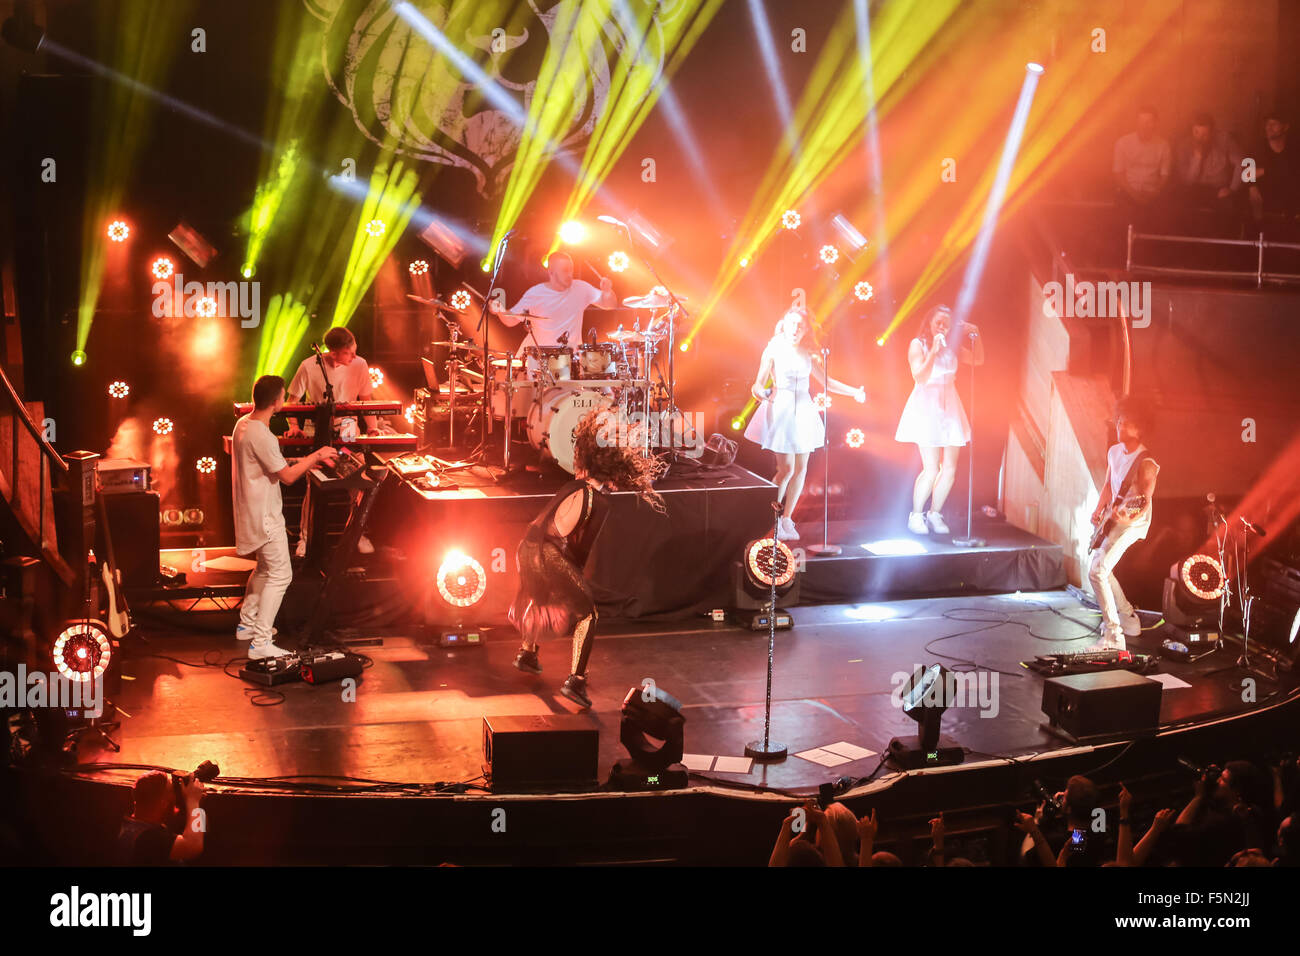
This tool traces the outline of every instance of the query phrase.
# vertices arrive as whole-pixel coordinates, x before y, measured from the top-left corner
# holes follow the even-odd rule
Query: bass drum
[[[600,391],[553,388],[543,393],[540,399],[533,404],[526,419],[529,443],[571,474],[575,474],[574,451],[574,433],[579,422],[593,409],[614,407],[612,399]]]

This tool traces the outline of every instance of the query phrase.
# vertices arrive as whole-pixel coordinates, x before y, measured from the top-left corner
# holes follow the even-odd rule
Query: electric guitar
[[[1147,459],[1145,455],[1131,464],[1117,493],[1108,504],[1095,528],[1089,543],[1089,551],[1098,549],[1102,544],[1120,519],[1133,519],[1148,506],[1148,498],[1144,495],[1129,496],[1129,491],[1141,462]]]
[[[99,560],[100,571],[108,601],[106,620],[107,627],[114,638],[120,639],[132,628],[129,612],[121,586],[122,579],[120,569],[116,568],[110,527],[102,493],[98,493],[97,498],[100,519],[103,525],[106,550],[106,560]]]

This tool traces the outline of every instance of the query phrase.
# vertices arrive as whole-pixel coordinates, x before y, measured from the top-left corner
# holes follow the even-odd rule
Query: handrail
[[[1266,250],[1272,249],[1300,251],[1300,243],[1269,241],[1261,231],[1256,239],[1233,239],[1145,233],[1137,233],[1130,222],[1127,237],[1126,270],[1131,273],[1233,280],[1249,280],[1255,283],[1256,288],[1262,288],[1265,282],[1283,285],[1300,283],[1300,273],[1264,270],[1264,258]],[[1137,241],[1203,246],[1220,246],[1255,250],[1255,266],[1254,270],[1208,269],[1184,267],[1145,265],[1134,260],[1134,246]]]
[[[68,465],[53,447],[44,438],[43,434],[33,421],[25,405],[21,400],[4,370],[0,366],[0,378],[3,382],[6,391],[1,397],[8,397],[8,403],[14,407],[18,418],[25,426],[37,444],[41,452],[65,474],[68,470]]]

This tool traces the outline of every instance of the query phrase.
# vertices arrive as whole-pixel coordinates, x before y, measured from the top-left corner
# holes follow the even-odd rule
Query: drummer
[[[561,251],[550,253],[547,261],[548,281],[531,286],[511,310],[512,316],[501,315],[502,321],[509,326],[520,325],[519,314],[526,312],[533,316],[529,321],[533,335],[526,335],[516,357],[523,358],[526,348],[533,345],[552,346],[560,344],[561,337],[568,333],[564,340],[570,348],[577,349],[582,343],[582,321],[585,310],[592,305],[602,309],[614,309],[619,307],[610,278],[601,277],[599,289],[585,281],[574,277],[574,263],[571,256]],[[497,302],[491,299],[488,307],[495,313],[503,313]]]

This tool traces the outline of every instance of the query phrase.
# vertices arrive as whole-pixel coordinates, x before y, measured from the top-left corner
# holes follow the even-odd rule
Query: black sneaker
[[[560,692],[563,696],[577,704],[584,709],[591,709],[592,703],[587,694],[587,678],[577,675],[570,675],[560,688]]]
[[[542,666],[538,657],[536,650],[530,650],[521,648],[514,659],[514,666],[518,669],[525,672],[536,674],[542,673]]]

